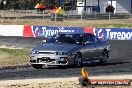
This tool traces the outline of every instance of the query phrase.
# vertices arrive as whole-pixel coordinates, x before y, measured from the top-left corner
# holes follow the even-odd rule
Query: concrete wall
[[[23,31],[24,25],[0,25],[0,36],[23,36]]]

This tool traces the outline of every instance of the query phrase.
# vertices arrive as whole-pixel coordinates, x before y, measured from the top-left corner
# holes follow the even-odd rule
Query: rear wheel
[[[107,50],[104,50],[102,54],[102,60],[101,58],[100,63],[104,64],[105,63],[106,63],[108,58],[108,54]]]
[[[42,66],[44,65],[32,65],[33,68],[38,69],[42,69]]]
[[[81,67],[82,65],[82,59],[81,55],[77,54],[74,59],[74,66],[77,67]]]

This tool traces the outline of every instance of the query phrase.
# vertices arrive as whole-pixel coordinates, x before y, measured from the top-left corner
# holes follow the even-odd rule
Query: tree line
[[[0,9],[9,9],[7,10],[12,9],[18,9],[25,10],[30,9],[34,9],[35,5],[38,3],[40,3],[46,6],[47,9],[53,9],[55,7],[59,7],[60,4],[59,4],[58,0],[0,0]],[[66,2],[68,1],[66,0],[62,0],[63,2],[62,1],[63,6],[64,6]],[[6,5],[3,4],[4,1],[6,1]],[[68,0],[70,3],[71,1],[72,0]]]

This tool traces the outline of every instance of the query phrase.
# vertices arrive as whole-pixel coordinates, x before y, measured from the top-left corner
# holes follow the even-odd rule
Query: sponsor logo
[[[96,30],[95,28],[95,35],[100,39],[104,39],[104,30],[100,29]]]
[[[107,34],[106,38],[111,39],[115,39],[124,40],[128,40],[132,39],[132,32],[129,31],[129,32],[122,31],[112,32],[111,29],[106,29],[106,36]]]
[[[120,29],[112,28],[114,29],[109,29],[105,28],[107,29],[103,28],[105,29],[95,29],[95,34],[98,38],[103,39],[117,40],[131,40],[132,38],[132,30],[128,29]]]
[[[49,37],[53,36],[53,35],[58,33],[59,32],[75,32],[75,30],[66,29],[63,27],[33,27],[33,33],[35,37],[40,36]]]
[[[91,80],[91,85],[130,85],[130,81],[128,80],[122,79],[124,80]]]

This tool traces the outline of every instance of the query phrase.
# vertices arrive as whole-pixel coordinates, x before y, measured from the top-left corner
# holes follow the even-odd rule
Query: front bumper
[[[35,55],[31,55],[30,60],[30,64],[34,65],[35,64],[48,65],[58,66],[63,65],[64,66],[65,65],[69,65],[70,64],[72,59],[71,58],[70,56],[60,55],[49,55],[37,54],[33,54]]]

